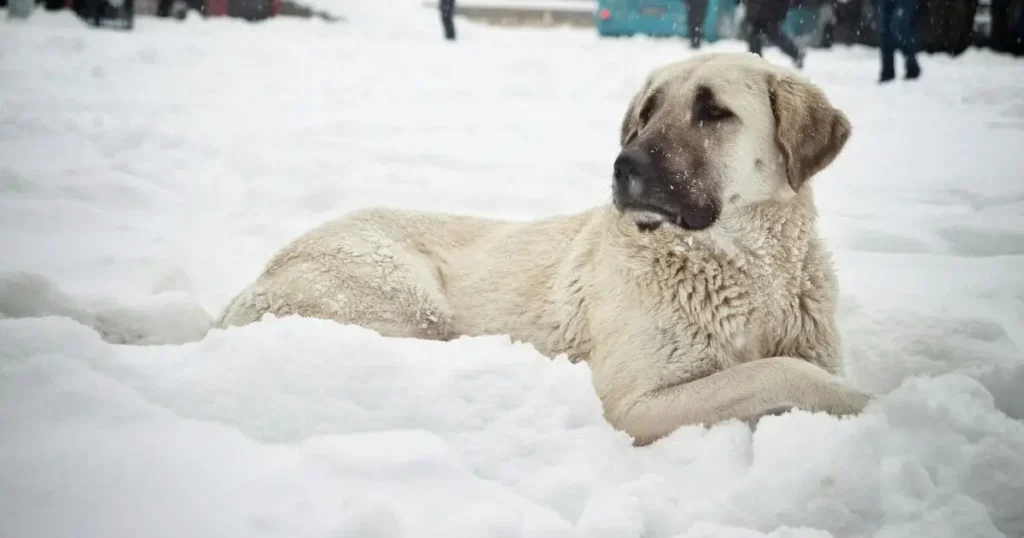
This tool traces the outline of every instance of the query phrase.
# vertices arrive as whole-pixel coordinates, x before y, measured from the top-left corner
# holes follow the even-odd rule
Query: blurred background
[[[689,38],[701,33],[704,40],[736,39],[747,40],[750,29],[745,18],[752,0],[440,0],[423,0],[421,7],[440,10],[442,19],[458,16],[495,25],[588,27],[605,37],[640,35]],[[921,51],[959,54],[972,45],[1018,55],[1024,54],[1024,0],[909,0]],[[233,17],[253,21],[277,17],[315,17],[330,21],[344,21],[346,2],[336,2],[325,10],[319,0],[0,0],[0,7],[13,3],[33,3],[47,10],[69,9],[95,24],[131,27],[134,16],[149,16],[183,18],[190,12],[206,17]],[[856,44],[880,46],[879,0],[792,0],[786,3],[783,27],[801,45],[814,48],[827,48],[835,44]],[[763,0],[753,0],[755,6]]]

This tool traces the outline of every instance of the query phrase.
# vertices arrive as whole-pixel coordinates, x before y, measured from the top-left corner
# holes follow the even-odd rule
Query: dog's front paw
[[[832,388],[818,397],[812,402],[782,404],[766,409],[761,413],[753,417],[749,417],[745,420],[752,428],[756,426],[763,417],[782,415],[795,410],[801,410],[809,412],[824,412],[835,417],[845,417],[857,415],[870,403],[872,397],[862,392],[847,386],[836,383]]]
[[[871,401],[871,396],[865,393],[841,383],[837,381],[834,385],[834,390],[832,394],[821,403],[820,410],[826,412],[831,415],[842,417],[860,414]]]

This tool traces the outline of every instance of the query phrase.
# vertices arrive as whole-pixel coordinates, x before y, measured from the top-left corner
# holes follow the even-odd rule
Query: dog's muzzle
[[[719,209],[714,204],[699,204],[692,201],[683,186],[679,185],[672,186],[662,179],[649,155],[645,152],[634,150],[624,150],[614,162],[613,203],[620,212],[630,215],[642,231],[656,230],[663,223],[667,222],[688,230],[700,230],[708,228],[718,219]]]

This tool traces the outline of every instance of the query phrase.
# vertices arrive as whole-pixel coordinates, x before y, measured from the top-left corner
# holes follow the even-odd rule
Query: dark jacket
[[[790,8],[790,0],[745,0],[746,6],[746,10],[745,19],[749,21],[755,21],[780,22],[784,20]]]

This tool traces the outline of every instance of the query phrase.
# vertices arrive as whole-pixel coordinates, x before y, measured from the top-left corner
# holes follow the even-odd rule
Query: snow
[[[220,20],[178,22],[139,18],[135,32],[89,29],[69,15],[37,12],[27,21],[4,23],[0,36],[0,312],[0,433],[0,535],[6,538],[436,536],[751,538],[1024,536],[1024,182],[1024,63],[973,49],[960,57],[924,56],[924,79],[878,87],[876,51],[859,47],[810,52],[806,70],[850,116],[856,132],[843,155],[815,180],[824,233],[836,254],[843,292],[841,318],[849,380],[879,397],[862,416],[844,420],[801,412],[763,419],[755,431],[738,422],[684,428],[653,446],[638,448],[603,421],[586,365],[550,358],[500,335],[442,343],[383,338],[365,329],[291,317],[205,334],[209,317],[256,274],[270,253],[302,230],[349,209],[378,204],[524,219],[583,209],[606,200],[620,114],[649,68],[691,53],[679,40],[602,40],[585,30],[497,29],[458,21],[461,42],[444,43],[436,14],[413,1],[322,2],[349,22],[282,20],[259,24]],[[736,42],[715,44],[711,50],[740,50]]]

